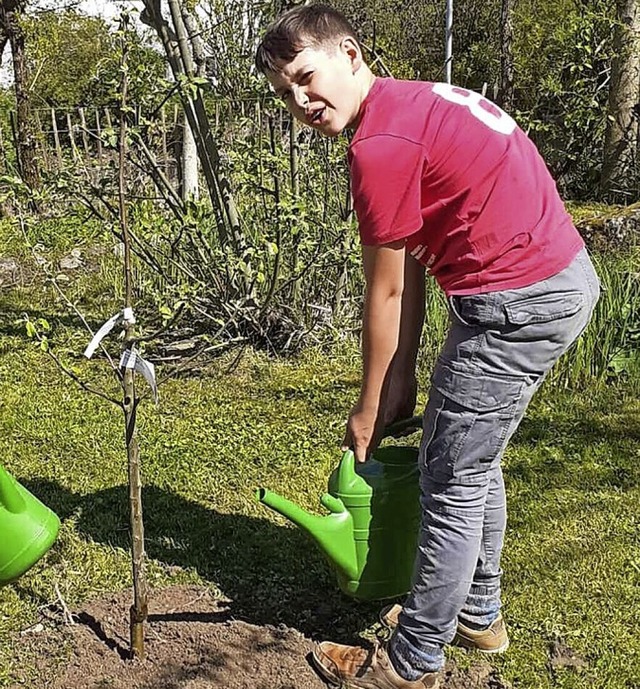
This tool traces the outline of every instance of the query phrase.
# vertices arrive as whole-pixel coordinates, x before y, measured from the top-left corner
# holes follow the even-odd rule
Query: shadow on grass
[[[231,616],[258,625],[287,625],[315,638],[328,637],[346,642],[355,640],[358,633],[375,621],[380,604],[352,600],[339,591],[332,570],[307,536],[295,528],[281,527],[268,520],[235,514],[219,513],[168,491],[148,485],[143,491],[147,552],[150,557],[170,567],[193,568],[202,577],[218,586],[231,600]],[[73,494],[54,481],[23,481],[23,485],[63,518],[76,514],[78,531],[95,541],[126,549],[130,548],[127,486],[120,486],[84,496]]]
[[[379,602],[359,602],[345,596],[338,589],[333,572],[308,537],[294,527],[279,526],[268,519],[218,512],[165,489],[151,485],[144,488],[144,500],[147,551],[149,556],[167,567],[190,568],[220,588],[232,601],[231,615],[255,624],[287,625],[315,638],[326,637],[346,642],[352,641],[360,631],[374,623],[379,606]],[[631,408],[618,410],[615,415],[581,413],[575,409],[553,413],[553,422],[536,412],[524,421],[513,443],[516,451],[531,448],[531,452],[516,452],[510,457],[505,473],[508,483],[519,482],[531,489],[513,496],[512,527],[527,518],[532,499],[538,501],[546,491],[568,488],[586,496],[604,490],[628,490],[640,485],[640,468],[637,461],[637,440],[640,436],[640,422]],[[24,482],[25,486],[59,514],[61,518],[77,515],[77,529],[89,539],[129,550],[129,520],[127,487],[119,486],[87,495],[75,495],[56,482],[33,480]]]
[[[572,488],[586,490],[610,489],[627,490],[640,486],[640,466],[637,460],[637,449],[640,438],[640,417],[634,409],[619,410],[612,407],[612,415],[594,414],[580,414],[579,410],[566,411],[563,418],[555,414],[553,420],[532,414],[524,419],[510,445],[517,451],[510,456],[506,466],[505,475],[542,491],[546,489]]]
[[[25,306],[25,308],[18,308],[7,303],[4,299],[0,298],[0,336],[15,337],[23,339],[26,343],[34,340],[27,335],[24,319],[26,313],[31,321],[35,322],[39,319],[43,319],[47,321],[53,334],[59,328],[76,328],[81,324],[79,318],[69,314],[64,315],[39,308],[30,306]],[[101,326],[101,322],[94,326],[96,330]]]

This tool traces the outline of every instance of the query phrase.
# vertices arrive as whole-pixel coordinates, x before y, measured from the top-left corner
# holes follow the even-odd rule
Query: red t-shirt
[[[362,117],[348,152],[354,203],[363,245],[379,245],[405,238],[409,252],[427,267],[447,294],[473,294],[527,286],[561,272],[584,245],[557,191],[556,185],[537,149],[512,118],[479,94],[446,84],[377,78],[362,106]]]

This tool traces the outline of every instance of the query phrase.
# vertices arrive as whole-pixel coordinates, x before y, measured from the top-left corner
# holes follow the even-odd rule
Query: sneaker
[[[498,617],[487,629],[477,630],[471,629],[459,621],[455,641],[456,644],[465,648],[474,649],[487,654],[495,654],[505,652],[509,645],[509,640],[504,619],[500,613]]]
[[[440,672],[425,673],[421,678],[415,681],[408,681],[399,676],[393,667],[383,645],[377,644],[371,649],[337,644],[329,642],[323,642],[315,646],[312,655],[313,664],[320,676],[329,683],[347,689],[438,689]]]
[[[509,641],[505,623],[501,613],[496,620],[486,629],[480,630],[474,630],[458,622],[457,632],[454,643],[463,647],[489,654],[501,653],[507,650]],[[398,623],[398,617],[403,608],[399,603],[382,608],[379,617],[381,624],[390,629],[394,629]]]

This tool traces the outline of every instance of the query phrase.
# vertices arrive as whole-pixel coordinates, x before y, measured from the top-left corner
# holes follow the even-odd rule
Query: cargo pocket
[[[573,316],[581,310],[585,303],[584,294],[579,291],[567,291],[563,292],[553,292],[529,297],[508,302],[503,305],[508,322],[517,326],[539,323],[545,323]]]
[[[465,372],[457,371],[447,364],[439,363],[434,374],[429,402],[426,412],[422,457],[427,476],[438,483],[481,484],[487,480],[487,472],[500,456],[507,440],[507,436],[525,385],[525,381],[490,375],[480,371],[475,375]]]

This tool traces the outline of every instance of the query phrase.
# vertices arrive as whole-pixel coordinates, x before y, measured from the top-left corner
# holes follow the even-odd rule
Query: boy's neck
[[[376,77],[366,64],[362,64],[358,74],[361,85],[360,100],[360,106],[358,115],[352,123],[350,128],[355,131],[359,125],[362,117],[364,103],[375,81]]]

